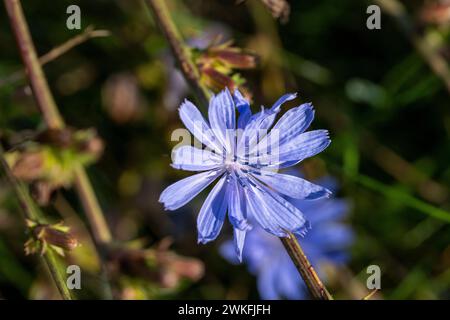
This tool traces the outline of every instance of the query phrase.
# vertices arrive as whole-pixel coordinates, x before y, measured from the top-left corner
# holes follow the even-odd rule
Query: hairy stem
[[[171,18],[166,2],[166,0],[144,0],[150,8],[155,20],[159,26],[168,42],[175,57],[178,65],[186,80],[193,89],[196,95],[202,103],[208,104],[209,98],[211,94],[207,88],[200,83],[200,74],[196,65],[192,60],[189,48],[185,43],[179,31]]]
[[[304,253],[300,245],[295,236],[291,233],[289,233],[289,237],[280,238],[280,239],[304,281],[311,295],[314,299],[321,300],[333,300],[331,295],[323,284],[321,280],[313,267]]]
[[[65,127],[64,121],[58,109],[51,93],[36,52],[22,8],[21,4],[19,0],[4,0],[10,21],[21,55],[33,91],[34,97],[48,127],[54,129],[60,129]],[[103,245],[109,243],[112,239],[109,229],[97,199],[84,168],[78,168],[76,175],[76,188],[83,205],[95,239],[98,244]]]
[[[187,82],[191,84],[202,101],[209,101],[210,95],[209,91],[202,86],[199,80],[198,71],[192,60],[176,26],[172,20],[164,0],[146,0],[146,2],[152,10],[153,15],[170,45],[176,60],[182,71]],[[280,238],[303,279],[307,285],[312,297],[316,299],[327,300],[331,300],[332,297],[323,284],[304,253],[303,252],[294,235],[290,234],[289,238]]]
[[[41,223],[45,223],[43,215],[37,206],[31,198],[25,186],[16,179],[12,173],[4,157],[2,148],[0,146],[0,158],[1,166],[7,178],[14,190],[19,200],[25,218],[34,221]],[[65,300],[72,300],[73,298],[67,287],[60,264],[52,250],[46,250],[46,252],[41,256],[47,266],[50,274],[61,296]]]

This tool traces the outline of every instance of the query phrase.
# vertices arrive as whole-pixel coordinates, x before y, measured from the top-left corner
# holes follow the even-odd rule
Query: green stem
[[[200,82],[199,73],[195,65],[190,56],[189,52],[176,26],[172,20],[168,9],[164,0],[145,0],[152,11],[154,17],[161,29],[172,49],[175,58],[182,71],[184,76],[187,81],[194,89],[202,101],[208,103],[211,95],[208,90],[203,87]],[[284,238],[280,238],[291,258],[299,271],[300,275],[306,283],[312,297],[316,299],[325,300],[331,300],[332,297],[323,284],[297,241],[295,236],[290,233],[290,237]]]
[[[43,257],[49,270],[50,275],[51,275],[61,295],[64,300],[73,300],[73,297],[68,289],[66,282],[63,275],[60,270],[60,265],[54,252],[50,250],[47,250]]]
[[[41,223],[44,223],[44,217],[42,213],[29,195],[26,187],[15,178],[10,169],[3,155],[3,151],[0,146],[0,159],[1,165],[6,176],[14,190],[18,198],[25,217],[27,219]],[[42,258],[45,262],[59,292],[64,300],[72,300],[73,298],[66,284],[60,264],[52,250],[47,250],[42,256]]]

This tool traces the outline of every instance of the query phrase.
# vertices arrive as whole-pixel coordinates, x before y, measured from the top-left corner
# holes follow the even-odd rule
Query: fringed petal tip
[[[194,104],[191,101],[186,98],[182,101],[182,102],[178,108],[178,112],[179,112],[184,108],[186,107],[186,104]]]
[[[242,264],[243,260],[243,257],[242,252],[240,252],[236,249],[237,260],[239,264]]]
[[[308,232],[309,229],[310,231],[312,227],[311,226],[310,222],[307,220],[306,220],[303,226],[297,229],[298,230],[293,230],[292,233],[297,236],[304,237],[305,237]]]
[[[290,99],[296,99],[298,96],[298,92],[292,92],[294,93],[289,93],[289,94],[292,98]]]
[[[163,205],[163,210],[166,211],[173,211],[179,209],[177,208],[171,207],[170,205],[166,205],[168,204],[160,197],[158,201],[160,203]]]
[[[158,202],[162,204],[163,204],[163,210],[166,211],[173,211],[177,209],[172,209],[164,204],[164,202],[160,201]]]
[[[204,244],[202,245],[206,244],[211,241],[213,240],[215,240],[207,237],[205,237],[199,233],[198,234],[197,244]]]
[[[323,189],[317,192],[314,192],[305,198],[303,199],[310,201],[328,199],[332,197],[333,193],[333,192],[328,189],[324,188]]]
[[[275,102],[271,109],[271,111],[279,112],[281,105],[288,101],[289,101],[293,100],[297,98],[297,92],[293,93],[289,93],[284,95]]]
[[[236,238],[234,241],[234,249],[236,256],[238,264],[243,262],[243,258],[244,242],[243,242],[240,244],[236,242]]]

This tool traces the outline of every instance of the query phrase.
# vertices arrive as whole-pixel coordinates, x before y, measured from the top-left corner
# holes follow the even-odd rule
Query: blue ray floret
[[[353,241],[354,235],[349,225],[344,224],[342,220],[349,213],[349,203],[344,199],[329,198],[310,201],[295,199],[290,199],[294,206],[301,210],[311,224],[311,229],[300,239],[303,250],[315,268],[320,272],[321,262],[337,265],[345,263],[349,257],[347,250]],[[308,297],[308,291],[304,282],[298,275],[298,271],[280,241],[257,226],[247,233],[245,249],[243,251],[243,260],[250,272],[257,277],[257,286],[262,299],[302,299]],[[221,255],[230,262],[234,264],[239,262],[235,255],[233,241],[227,241],[220,246]],[[333,190],[334,188],[328,182],[322,183]]]
[[[310,125],[314,117],[314,111],[310,102],[288,110],[274,125],[276,117],[280,113],[282,104],[296,98],[296,94],[287,94],[282,97],[270,108],[261,108],[260,112],[253,114],[248,101],[236,90],[233,96],[227,88],[210,100],[207,121],[195,105],[186,100],[179,108],[180,118],[188,130],[205,148],[198,148],[188,145],[176,148],[172,154],[172,166],[177,169],[201,172],[170,185],[162,193],[159,200],[167,210],[176,210],[189,202],[214,181],[218,180],[210,192],[200,210],[197,221],[198,239],[199,243],[206,243],[217,238],[227,215],[234,229],[235,247],[239,259],[241,259],[246,233],[253,227],[247,217],[251,213],[257,225],[267,232],[279,237],[287,237],[287,231],[297,234],[303,233],[307,225],[304,215],[299,209],[291,204],[284,196],[288,196],[297,199],[317,199],[330,196],[331,192],[327,189],[299,177],[278,173],[277,169],[292,166],[309,157],[316,155],[329,146],[330,142],[327,130],[305,131]]]

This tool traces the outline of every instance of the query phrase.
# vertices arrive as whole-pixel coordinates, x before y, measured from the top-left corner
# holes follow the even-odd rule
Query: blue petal
[[[311,103],[306,103],[298,107],[288,110],[275,125],[266,137],[259,142],[257,148],[250,153],[255,153],[258,149],[265,148],[265,150],[275,149],[290,141],[298,136],[306,130],[310,125],[314,118],[314,111]]]
[[[311,232],[306,235],[304,239],[321,250],[324,257],[327,251],[343,250],[350,246],[354,239],[354,234],[352,230],[347,226],[343,224],[335,223],[330,223],[330,224],[318,226],[314,227]]]
[[[235,138],[236,118],[234,101],[228,88],[227,88],[212,98],[209,107],[209,119],[211,127],[216,136],[228,152],[234,152],[235,144]]]
[[[278,280],[278,290],[281,294],[284,297],[291,300],[297,300],[305,298],[305,287],[303,282],[300,277],[300,275],[294,264],[286,252],[282,259],[283,260],[281,269],[279,273]]]
[[[302,233],[308,225],[301,211],[279,195],[255,180],[256,179],[252,179],[252,183],[248,184],[249,189],[247,197],[249,208],[252,212],[253,216],[263,229],[279,237],[285,237],[289,234],[285,231],[289,231],[293,233]]]
[[[276,268],[276,264],[272,265],[269,265],[262,269],[262,270],[258,275],[258,280],[257,284],[259,293],[262,299],[267,300],[277,300],[281,298],[277,290],[277,281],[276,277],[278,273],[283,271]]]
[[[313,156],[321,152],[329,146],[331,142],[329,138],[329,134],[327,130],[316,130],[303,133],[289,142],[281,146],[280,147],[280,160],[285,161],[302,160]]]
[[[221,146],[219,141],[215,138],[213,133],[209,125],[205,120],[196,106],[189,101],[185,100],[179,109],[179,114],[182,121],[186,127],[194,136],[198,140],[212,150],[221,155],[223,151],[223,146]]]
[[[267,134],[270,127],[273,123],[277,115],[277,113],[270,110],[264,110],[256,114],[251,117],[239,138],[238,147],[238,153],[241,157],[245,156],[249,153],[248,150],[252,150]]]
[[[262,140],[267,133],[267,131],[272,125],[281,109],[280,110],[281,105],[287,101],[292,100],[296,98],[296,93],[291,94],[287,94],[281,97],[270,109],[265,109],[263,106],[261,111],[251,116],[246,125],[243,133],[239,140],[238,147],[238,152],[242,152],[242,150],[250,150],[260,141]],[[248,153],[243,153],[244,156]]]
[[[237,89],[234,92],[233,99],[234,97],[234,102],[239,113],[238,124],[238,129],[244,129],[250,119],[252,115],[250,104]]]
[[[294,203],[299,209],[303,211],[313,225],[317,225],[322,223],[337,222],[342,219],[346,217],[350,211],[350,204],[347,200],[341,199],[331,198],[316,202],[299,202],[298,206]],[[301,208],[305,208],[304,210]]]
[[[316,130],[307,132],[301,134],[287,143],[280,146],[278,150],[271,150],[271,153],[264,153],[258,156],[249,157],[249,163],[260,163],[275,168],[286,167],[287,164],[294,165],[305,159],[313,156],[321,152],[329,146],[331,142],[329,138],[327,130]]]
[[[172,167],[179,169],[191,171],[202,171],[214,169],[220,166],[222,162],[222,158],[216,154],[208,150],[199,149],[191,146],[182,146],[173,150],[172,155],[172,161],[173,159]]]
[[[263,173],[263,174],[256,176],[258,180],[262,181],[278,192],[288,196],[292,198],[301,199],[319,199],[324,197],[328,197],[331,193],[329,190],[320,186],[307,181],[307,180],[297,177],[289,175],[276,173]]]
[[[233,240],[227,240],[219,247],[219,251],[223,258],[225,258],[229,263],[234,264],[239,264],[240,262],[236,254],[236,247]]]
[[[288,93],[279,98],[270,109],[274,112],[279,112],[281,105],[288,101],[294,100],[297,96],[297,93]]]
[[[214,187],[211,191],[203,204],[197,219],[198,238],[198,242],[204,244],[213,240],[216,239],[222,227],[225,217],[227,209],[227,192],[226,175],[224,175]]]
[[[229,176],[229,194],[228,192],[229,199],[229,208],[228,213],[230,222],[234,227],[244,231],[250,230],[251,227],[247,220],[247,210],[245,200],[245,196],[239,184],[234,176]]]
[[[330,190],[334,193],[334,192],[338,191],[339,187],[339,183],[337,179],[335,177],[329,176],[324,176],[320,178],[315,182],[325,187]]]
[[[181,207],[190,201],[218,177],[218,176],[224,172],[217,170],[211,171],[204,172],[188,177],[177,182],[171,185],[164,190],[160,195],[159,202],[163,203],[166,210],[175,210]]]
[[[243,231],[236,228],[234,228],[234,242],[235,252],[238,258],[239,262],[242,262],[242,256],[244,245],[246,235],[247,231]]]

